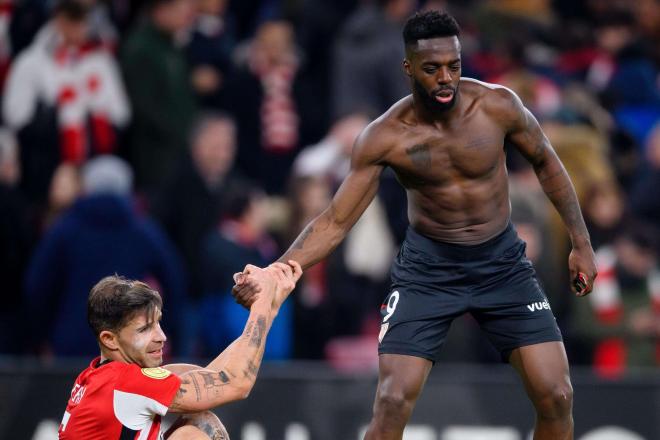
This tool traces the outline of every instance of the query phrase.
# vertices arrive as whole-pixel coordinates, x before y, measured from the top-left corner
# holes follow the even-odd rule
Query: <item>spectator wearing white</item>
[[[42,116],[41,111],[54,112],[59,142],[58,146],[59,160],[80,164],[95,153],[110,153],[116,148],[116,129],[126,126],[130,117],[129,105],[114,57],[102,43],[89,37],[90,31],[89,6],[76,0],[60,0],[55,7],[52,18],[39,32],[30,46],[18,55],[11,67],[7,80],[2,110],[5,122],[11,128],[17,131],[23,130]]]

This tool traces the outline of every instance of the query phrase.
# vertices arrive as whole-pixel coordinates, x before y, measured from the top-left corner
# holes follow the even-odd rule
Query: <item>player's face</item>
[[[431,111],[442,112],[449,110],[455,105],[458,92],[461,70],[460,44],[457,37],[436,38],[421,40],[407,48],[407,57],[404,63],[404,70],[411,79],[415,98]]]
[[[155,367],[162,365],[163,348],[167,338],[160,326],[160,320],[162,316],[160,310],[156,309],[151,317],[144,313],[139,313],[125,326],[118,332],[118,339],[119,351],[126,362],[135,363],[144,368]]]

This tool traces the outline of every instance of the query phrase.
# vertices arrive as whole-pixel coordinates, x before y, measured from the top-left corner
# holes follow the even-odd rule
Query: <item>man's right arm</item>
[[[170,412],[179,413],[197,412],[210,409],[229,402],[246,398],[254,385],[264,352],[267,334],[283,298],[290,292],[302,273],[298,265],[288,277],[289,283],[275,282],[274,278],[263,270],[251,266],[248,283],[258,284],[260,294],[250,309],[250,314],[242,335],[236,340],[205,368],[192,369],[190,365],[176,365],[174,369],[184,373],[180,375],[181,385],[169,408]]]
[[[310,267],[326,257],[338,246],[375,197],[378,189],[380,175],[384,167],[382,161],[387,148],[383,141],[384,136],[378,133],[378,128],[372,123],[358,138],[354,146],[351,161],[351,171],[345,179],[326,210],[306,226],[287,251],[278,261],[286,264],[291,260],[299,262],[303,269]]]

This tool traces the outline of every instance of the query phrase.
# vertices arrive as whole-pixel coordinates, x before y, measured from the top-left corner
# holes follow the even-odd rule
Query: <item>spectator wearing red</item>
[[[128,122],[130,115],[129,106],[113,55],[101,43],[89,38],[88,6],[74,0],[62,0],[55,7],[52,18],[39,32],[30,46],[18,55],[11,67],[7,79],[3,103],[3,114],[5,123],[18,133],[23,152],[25,182],[30,186],[26,191],[31,195],[41,199],[45,196],[53,171],[61,161],[81,165],[92,155],[112,153],[116,147],[117,129],[122,127]]]

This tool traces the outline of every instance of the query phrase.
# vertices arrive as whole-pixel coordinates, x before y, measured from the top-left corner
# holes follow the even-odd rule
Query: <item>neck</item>
[[[119,350],[113,351],[111,351],[103,348],[101,349],[100,358],[100,363],[102,363],[108,361],[116,361],[126,363],[131,363],[124,359]]]

